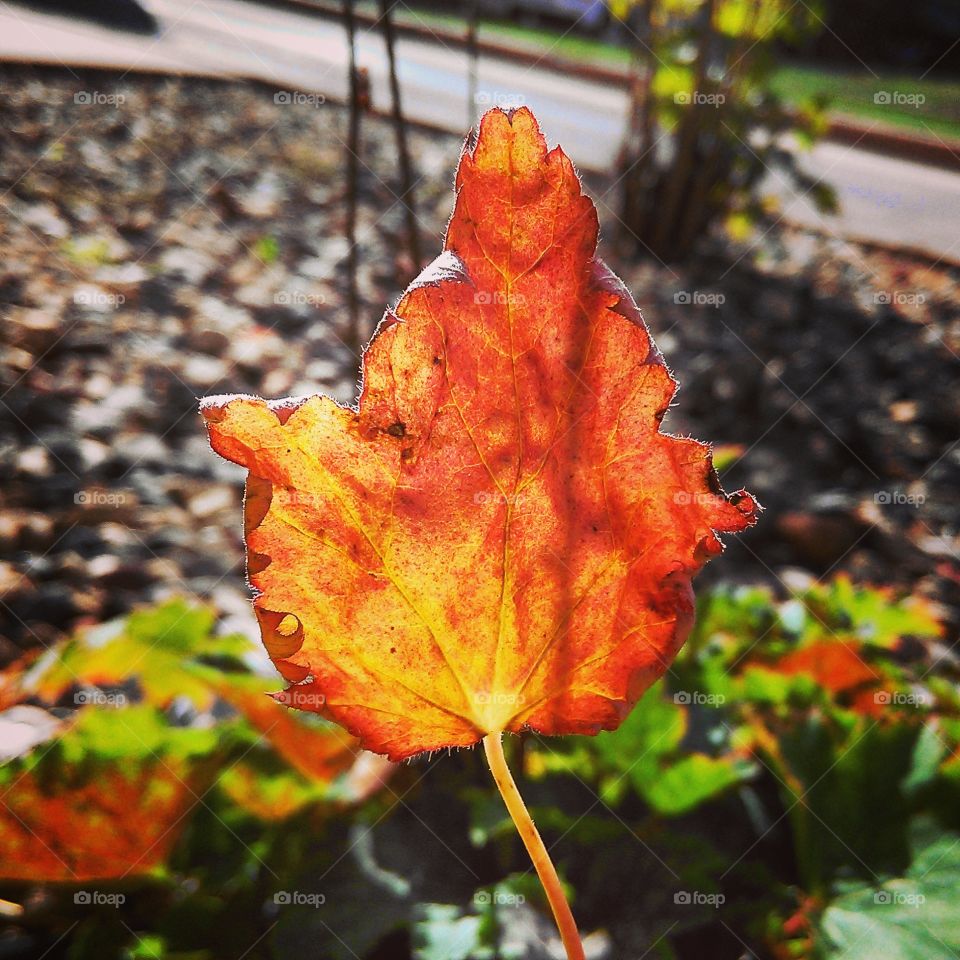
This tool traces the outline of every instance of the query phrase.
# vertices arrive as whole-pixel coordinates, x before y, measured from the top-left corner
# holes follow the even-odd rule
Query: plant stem
[[[584,960],[584,952],[574,919],[555,868],[541,837],[518,790],[505,759],[502,744],[502,732],[496,732],[485,736],[483,743],[488,763],[497,786],[532,861],[542,884],[555,919],[568,960]]]

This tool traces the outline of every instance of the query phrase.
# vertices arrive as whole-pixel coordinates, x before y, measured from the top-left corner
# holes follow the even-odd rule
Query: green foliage
[[[577,893],[575,909],[585,929],[609,930],[619,957],[663,935],[651,956],[687,960],[691,943],[723,942],[731,933],[758,958],[949,957],[959,948],[954,899],[960,876],[960,715],[956,687],[944,663],[924,654],[942,630],[924,603],[838,579],[780,599],[761,589],[716,589],[701,596],[695,630],[667,678],[649,691],[617,730],[593,737],[527,738],[509,743],[535,819],[550,846],[562,837],[560,871]],[[212,611],[174,600],[79,634],[33,663],[19,678],[24,702],[52,707],[65,724],[50,740],[0,768],[0,793],[24,777],[36,779],[36,797],[64,798],[64,790],[126,783],[136,796],[128,809],[159,810],[182,779],[190,785],[160,871],[98,883],[98,889],[124,892],[126,907],[76,913],[70,884],[50,882],[46,913],[63,913],[50,929],[71,931],[57,949],[68,960],[97,956],[147,960],[229,960],[258,944],[250,956],[502,960],[526,956],[522,933],[545,906],[520,844],[475,750],[456,753],[426,771],[422,764],[399,767],[385,788],[358,794],[351,767],[308,763],[309,747],[331,731],[260,699],[273,682],[251,672],[253,646],[243,637],[218,635]],[[108,803],[69,816],[95,816],[95,831],[109,836],[116,813]],[[0,880],[0,898],[24,902],[23,884]],[[156,782],[152,796],[142,792],[140,776]],[[842,675],[823,673],[824,663],[839,664]],[[683,905],[692,890],[703,902]]]
[[[781,140],[786,132],[806,147],[825,131],[827,99],[818,95],[807,98],[796,108],[787,106],[774,85],[776,44],[783,41],[794,43],[820,29],[818,4],[798,4],[783,0],[619,0],[611,10],[628,23],[635,38],[638,69],[633,88],[633,120],[623,156],[623,218],[642,249],[668,261],[686,257],[697,240],[716,224],[723,222],[734,239],[746,239],[755,223],[776,213],[758,189],[769,168],[776,165],[823,210],[836,209],[836,198],[830,186],[805,176]],[[671,148],[657,149],[666,137]]]
[[[824,913],[822,927],[824,960],[860,960],[864,957],[882,957],[886,960],[953,960],[960,949],[960,916],[956,901],[960,868],[960,836],[941,833],[930,823],[915,831],[916,854],[904,876],[881,882],[850,887],[837,897]]]

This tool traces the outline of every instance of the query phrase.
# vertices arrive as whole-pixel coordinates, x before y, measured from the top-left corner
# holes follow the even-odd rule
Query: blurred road
[[[347,50],[343,26],[334,20],[238,0],[148,0],[162,27],[156,37],[119,33],[90,24],[37,13],[12,3],[0,3],[0,59],[131,70],[255,78],[292,91],[321,93],[333,99],[345,99]],[[487,55],[479,59],[477,105],[468,117],[467,57],[464,50],[404,37],[397,42],[405,112],[411,119],[460,133],[489,105],[528,104],[535,110],[550,141],[559,142],[580,167],[609,172],[620,144],[628,106],[626,90]],[[960,259],[960,175],[833,143],[821,143],[803,158],[803,167],[835,186],[843,206],[838,217],[822,217],[810,202],[772,172],[765,189],[778,196],[787,219],[843,236],[922,249],[937,256]],[[369,72],[374,107],[389,110],[389,91],[383,42],[375,27],[358,32],[358,60]]]

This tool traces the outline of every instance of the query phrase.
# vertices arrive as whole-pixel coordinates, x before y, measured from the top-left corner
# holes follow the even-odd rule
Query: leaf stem
[[[502,732],[495,732],[484,737],[483,742],[489,767],[506,806],[529,854],[542,884],[555,919],[568,960],[584,960],[584,952],[574,919],[555,868],[539,833],[519,792],[505,759],[502,743]]]

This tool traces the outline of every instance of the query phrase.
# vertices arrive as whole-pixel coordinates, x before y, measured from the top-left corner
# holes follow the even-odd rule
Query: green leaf
[[[592,746],[603,774],[601,778],[601,796],[605,803],[618,804],[630,782],[642,794],[647,785],[659,778],[662,759],[676,750],[683,738],[687,727],[686,713],[682,707],[666,699],[664,682],[660,681],[646,693],[628,717],[616,731],[599,733],[593,741]]]
[[[425,904],[421,907],[422,915],[414,924],[414,960],[485,960],[494,956],[493,950],[482,943],[483,921],[480,916],[466,915],[456,906],[441,904]]]
[[[890,590],[855,586],[847,576],[839,576],[828,584],[816,586],[801,596],[815,614],[811,624],[817,634],[831,635],[835,630],[848,630],[864,642],[887,648],[894,646],[901,637],[937,638],[943,631],[928,603],[921,598],[913,597],[897,600]]]
[[[727,757],[714,758],[704,754],[691,754],[664,770],[653,780],[643,786],[642,795],[658,813],[669,816],[676,816],[684,814],[743,780],[752,770],[751,766]]]
[[[960,838],[954,835],[945,835],[920,849],[905,876],[876,886],[861,886],[847,891],[829,906],[822,919],[821,934],[826,960],[862,960],[866,958],[882,958],[886,960],[955,960],[960,948],[960,912],[957,908],[957,892],[960,887]]]
[[[236,635],[219,636],[213,633],[215,614],[210,608],[192,606],[179,598],[155,607],[134,612],[125,620],[114,621],[79,633],[62,648],[41,658],[28,674],[26,685],[42,699],[53,702],[75,685],[117,687],[136,679],[145,701],[164,708],[178,697],[185,697],[197,706],[208,708],[214,699],[213,682],[231,678],[231,674],[218,670],[213,674],[208,662],[226,660],[240,666],[242,657],[252,648],[246,638]]]

